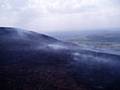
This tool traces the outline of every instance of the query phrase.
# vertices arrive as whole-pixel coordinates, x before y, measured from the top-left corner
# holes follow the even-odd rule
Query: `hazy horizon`
[[[0,0],[0,27],[15,27],[24,29],[31,30],[44,33],[49,32],[55,32],[72,31],[77,30],[75,31],[84,30],[94,30],[109,29],[120,28],[120,11],[119,13],[120,5],[120,1],[118,0],[18,0]]]

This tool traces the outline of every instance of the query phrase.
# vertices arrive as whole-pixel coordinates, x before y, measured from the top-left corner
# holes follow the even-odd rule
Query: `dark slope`
[[[103,53],[92,52],[92,51],[81,50],[75,45],[57,40],[51,37],[33,32],[21,30],[13,28],[6,28],[2,27],[1,29],[0,27],[0,90],[120,90],[120,56],[111,54]]]
[[[36,47],[41,45],[42,46],[46,44],[53,43],[53,42],[57,42],[59,41],[51,37],[45,36],[47,35],[40,34],[30,31],[28,33],[28,31],[12,28],[7,28],[1,27],[0,30],[0,34],[1,48],[4,48],[2,47],[9,49],[7,48],[12,49],[29,49],[27,48],[31,49],[36,48]]]

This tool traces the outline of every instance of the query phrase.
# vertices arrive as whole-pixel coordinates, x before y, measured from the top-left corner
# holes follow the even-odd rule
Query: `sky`
[[[98,30],[103,29],[120,28],[120,0],[0,0],[0,26],[3,27],[3,26],[10,27],[14,27],[26,29],[41,32],[51,32],[58,31],[77,30],[89,30],[94,29]]]

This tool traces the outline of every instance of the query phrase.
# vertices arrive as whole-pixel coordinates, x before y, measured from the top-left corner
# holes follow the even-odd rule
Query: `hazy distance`
[[[120,1],[118,0],[18,0],[0,0],[0,26],[9,27],[14,27],[26,29],[44,33],[49,32],[69,31],[82,30],[91,30],[93,29],[98,30],[103,29],[120,28],[120,11],[119,13],[120,5]]]

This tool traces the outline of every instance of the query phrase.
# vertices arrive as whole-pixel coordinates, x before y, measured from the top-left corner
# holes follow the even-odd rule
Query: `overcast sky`
[[[56,31],[73,30],[77,30],[96,29],[103,29],[108,28],[106,29],[116,28],[120,28],[120,0],[0,0],[0,26],[11,26],[28,29],[43,32]]]

